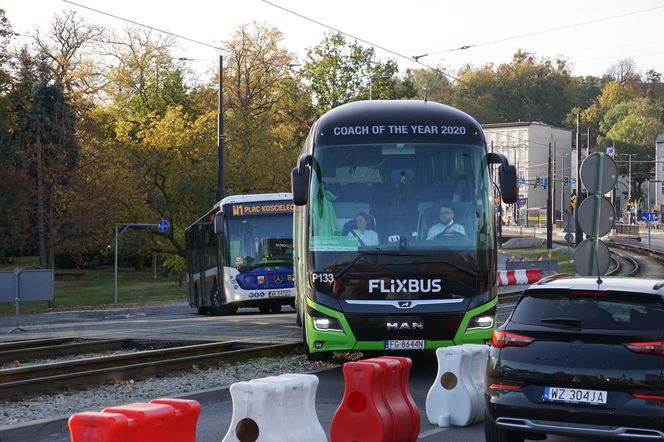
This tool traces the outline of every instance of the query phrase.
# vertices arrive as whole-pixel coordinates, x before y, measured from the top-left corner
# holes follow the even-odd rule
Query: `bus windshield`
[[[259,266],[276,265],[292,265],[293,256],[292,223],[292,212],[286,213],[265,214],[248,216],[230,216],[226,218],[226,227],[229,255],[230,255],[229,266],[236,268],[241,271],[248,270]]]
[[[494,244],[492,192],[484,147],[480,145],[429,143],[410,143],[406,144],[382,144],[318,146],[314,149],[312,171],[309,249],[312,253],[316,272],[342,261],[347,262],[360,252],[402,252],[407,261],[430,260],[433,255],[463,256],[467,265],[469,256],[474,268],[480,266],[475,258],[479,254],[493,253]]]

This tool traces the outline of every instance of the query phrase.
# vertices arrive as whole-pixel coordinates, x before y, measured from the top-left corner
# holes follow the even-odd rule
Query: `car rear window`
[[[643,330],[664,330],[664,311],[662,301],[652,296],[647,296],[637,293],[616,293],[606,292],[601,295],[571,295],[568,290],[530,294],[526,292],[514,310],[511,320],[518,323],[532,325],[542,325],[540,320],[546,318],[562,318],[581,321],[582,327],[589,329]]]

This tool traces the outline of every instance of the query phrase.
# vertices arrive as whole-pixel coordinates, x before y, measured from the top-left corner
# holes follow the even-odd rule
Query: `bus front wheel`
[[[210,310],[211,314],[218,316],[219,315],[230,315],[235,313],[238,308],[237,304],[231,303],[226,304],[222,304],[221,296],[220,295],[219,290],[215,290],[210,296],[211,305]]]

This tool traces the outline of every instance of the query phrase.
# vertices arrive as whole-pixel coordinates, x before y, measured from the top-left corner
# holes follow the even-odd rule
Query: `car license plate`
[[[291,295],[291,292],[287,290],[284,290],[280,291],[273,291],[269,293],[269,297],[286,297]]]
[[[385,340],[385,350],[423,350],[425,347],[425,340]]]
[[[607,402],[607,391],[590,390],[584,389],[567,388],[545,387],[543,400],[548,401],[552,401],[570,403],[577,403],[597,405],[605,405]]]

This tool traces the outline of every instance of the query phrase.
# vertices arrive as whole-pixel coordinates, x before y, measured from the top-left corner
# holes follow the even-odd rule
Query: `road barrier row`
[[[333,416],[330,428],[331,442],[416,442],[420,430],[419,410],[410,393],[408,377],[413,363],[410,358],[393,355],[344,363],[343,370],[345,384],[343,397]],[[232,420],[222,442],[327,442],[327,437],[316,415],[315,400],[319,379],[313,374],[284,374],[235,383],[230,386],[233,409]],[[84,412],[75,414],[69,418],[70,442],[195,442],[197,421],[201,410],[200,402],[192,400],[162,398],[146,402],[106,408],[99,412]],[[437,349],[438,370],[436,380],[429,390],[426,400],[426,416],[432,424],[440,426],[465,426],[484,420],[484,372],[489,350],[489,346],[466,344]]]

